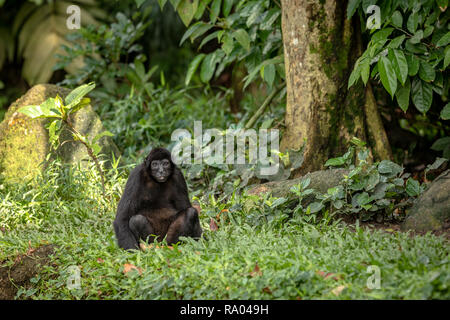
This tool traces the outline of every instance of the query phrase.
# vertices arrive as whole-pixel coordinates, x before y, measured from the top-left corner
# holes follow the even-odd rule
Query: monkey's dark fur
[[[201,236],[202,230],[200,226],[197,210],[191,205],[185,180],[180,170],[172,161],[170,152],[163,148],[155,148],[149,154],[144,161],[131,172],[119,203],[114,224],[115,233],[120,247],[124,249],[138,249],[140,240],[153,242],[155,235],[160,242],[165,237],[168,244],[178,243],[180,236],[187,236],[197,238]]]

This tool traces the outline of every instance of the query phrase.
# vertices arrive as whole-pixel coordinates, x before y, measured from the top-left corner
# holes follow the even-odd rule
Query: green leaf
[[[381,42],[386,40],[392,32],[393,32],[394,28],[385,28],[378,31],[371,37],[371,42],[375,43],[377,42]]]
[[[367,84],[370,73],[370,61],[369,59],[365,59],[361,65],[361,78],[363,82],[365,85]]]
[[[450,118],[450,103],[447,103],[443,109],[442,109],[440,114],[440,118],[444,120],[449,120]]]
[[[414,55],[408,54],[405,56],[408,64],[408,74],[409,76],[413,76],[416,75],[419,69],[419,67],[420,63],[418,58]]]
[[[423,30],[419,30],[413,35],[414,36],[409,39],[410,43],[415,44],[419,43],[423,38]]]
[[[405,35],[401,35],[391,40],[388,46],[388,48],[390,48],[397,49],[403,42],[406,36]]]
[[[411,88],[412,92],[412,100],[417,109],[422,113],[426,113],[429,109],[431,105],[432,101],[432,86],[428,83],[423,81],[416,77],[413,79]]]
[[[421,61],[419,69],[419,77],[423,80],[427,82],[434,81],[436,74],[434,69],[431,65],[424,61]]]
[[[161,9],[162,11],[164,7],[167,2],[167,0],[158,0],[159,5]]]
[[[210,20],[213,23],[215,23],[218,17],[220,12],[221,4],[222,0],[214,0],[212,4],[211,3]]]
[[[204,38],[203,39],[198,49],[199,50],[207,43],[212,40],[216,38],[218,39],[221,33],[225,33],[224,32],[223,30],[218,30],[208,35]]]
[[[379,163],[378,168],[378,172],[382,174],[385,174],[390,176],[394,176],[402,172],[402,167],[395,163],[389,160],[383,160]]]
[[[222,5],[222,9],[223,15],[224,17],[228,17],[229,14],[231,10],[234,0],[224,0]]]
[[[260,73],[261,68],[269,64],[273,64],[276,65],[282,62],[284,58],[282,54],[273,58],[265,60],[260,64],[251,70],[248,75],[244,78],[245,82],[244,85],[244,89],[251,83],[259,71]]]
[[[351,0],[348,2],[347,9],[347,19],[350,19],[353,15],[360,4],[361,2],[361,0]]]
[[[366,144],[367,143],[363,141],[356,137],[352,137],[350,141],[350,143],[354,144],[356,146],[361,148],[365,146]]]
[[[407,182],[406,183],[406,188],[405,190],[409,196],[414,197],[420,195],[420,185],[418,181],[411,178],[408,178]]]
[[[206,55],[202,53],[198,55],[190,62],[188,69],[185,81],[185,86],[189,85],[190,81],[191,81],[192,77],[198,68],[199,65],[204,58],[205,56]]]
[[[450,31],[448,32],[437,41],[436,46],[438,47],[445,46],[450,43]]]
[[[448,159],[437,157],[433,164],[431,164],[427,165],[425,172],[426,175],[429,171],[438,169],[443,163],[448,161]]]
[[[426,38],[432,34],[434,30],[434,27],[433,26],[429,26],[427,27],[426,27],[423,33],[423,38]]]
[[[262,30],[273,30],[274,27],[273,24],[281,14],[281,10],[278,9],[280,8],[273,8],[269,10],[266,16],[260,24],[259,28]]]
[[[135,0],[135,2],[137,6],[138,9],[146,0]]]
[[[414,34],[417,28],[419,20],[418,14],[417,12],[413,12],[409,17],[407,23],[407,28],[410,33]]]
[[[396,94],[397,101],[401,109],[405,112],[406,112],[409,106],[409,101],[411,85],[409,78],[408,78],[405,84],[397,90]]]
[[[447,46],[445,49],[444,59],[444,63],[443,66],[445,70],[447,67],[450,63],[450,46]]]
[[[90,101],[90,99],[86,97],[83,97],[80,102],[72,107],[70,109],[70,113],[75,113],[79,110],[83,108],[88,105],[89,105]]]
[[[28,116],[33,119],[43,117],[43,112],[40,106],[38,105],[30,105],[22,107],[17,111]]]
[[[177,8],[181,0],[170,0],[170,2],[175,10],[177,10]]]
[[[257,20],[260,16],[261,14],[263,9],[263,5],[261,1],[260,2],[256,2],[254,6],[252,8],[250,14],[247,19],[246,24],[247,28],[250,28]]]
[[[335,158],[332,158],[327,160],[325,164],[325,167],[330,166],[340,166],[345,164],[345,158],[343,157],[339,157]]]
[[[398,28],[402,28],[403,22],[403,18],[401,13],[398,10],[393,13],[391,18],[392,22],[392,24]]]
[[[388,92],[391,95],[392,99],[394,95],[397,87],[397,79],[395,73],[395,72],[390,61],[385,57],[381,57],[381,58],[378,63],[377,63],[381,81],[383,85]]]
[[[21,113],[22,113],[32,118],[32,119],[39,118],[50,118],[54,117],[59,118],[61,117],[59,113],[55,112],[56,111],[55,106],[55,98],[48,98],[48,99],[44,101],[41,105],[30,105],[22,107],[17,111]]]
[[[90,82],[90,83],[82,85],[73,90],[69,93],[65,99],[65,103],[69,109],[73,107],[79,103],[83,97],[95,88],[95,84],[94,82]]]
[[[243,29],[239,29],[234,32],[233,31],[233,36],[241,45],[247,52],[250,51],[250,38],[247,32]]]
[[[200,77],[202,82],[206,83],[210,81],[214,73],[216,66],[217,62],[218,64],[217,57],[217,51],[213,51],[215,52],[209,54],[204,58],[201,66]]]
[[[181,0],[177,8],[177,12],[179,13],[181,19],[187,28],[189,25],[193,18],[197,10],[199,0]]]
[[[200,20],[203,16],[205,10],[207,6],[211,1],[212,0],[201,0],[199,4],[196,12],[194,17],[196,20]]]
[[[310,213],[315,213],[320,211],[324,206],[321,202],[315,202],[311,203],[308,207],[310,209]]]
[[[270,87],[272,87],[275,77],[275,68],[274,64],[269,64],[267,65],[262,67],[262,78],[268,83]]]
[[[404,85],[408,75],[408,66],[407,61],[403,52],[404,51],[394,49],[390,49],[388,55],[389,59],[392,63],[395,72],[400,82]]]
[[[444,137],[435,141],[431,147],[432,150],[438,151],[442,151],[446,149],[450,146],[450,137]]]
[[[363,206],[369,203],[370,202],[370,198],[367,192],[362,192],[356,196],[357,198],[357,203],[359,206]]]
[[[114,135],[114,134],[108,131],[104,131],[98,134],[93,138],[92,143],[94,143],[100,139],[105,136],[113,137]]]
[[[197,22],[187,29],[182,38],[179,45],[181,46],[187,38],[191,37],[191,41],[195,40],[198,37],[202,35],[206,32],[213,27],[213,25],[202,22]]]
[[[359,78],[360,78],[362,69],[358,64],[355,64],[354,68],[351,73],[348,80],[348,87],[346,88],[350,88],[354,83],[356,83]]]
[[[234,43],[233,38],[229,33],[225,33],[222,39],[222,49],[228,57],[232,51],[234,47]]]

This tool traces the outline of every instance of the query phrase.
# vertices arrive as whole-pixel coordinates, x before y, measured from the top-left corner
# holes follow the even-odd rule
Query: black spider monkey
[[[153,242],[155,235],[160,242],[165,237],[168,244],[178,243],[180,236],[199,238],[202,233],[197,210],[190,204],[186,182],[182,173],[172,160],[170,152],[163,148],[154,148],[142,163],[137,166],[130,174],[118,206],[115,220],[113,224],[119,247],[126,249],[138,249],[140,240]]]

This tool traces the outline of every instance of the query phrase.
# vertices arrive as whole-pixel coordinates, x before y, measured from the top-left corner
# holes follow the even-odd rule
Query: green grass
[[[413,237],[406,233],[389,233],[381,231],[370,231],[356,226],[356,232],[337,222],[306,223],[302,216],[279,219],[275,217],[263,223],[254,223],[254,216],[238,209],[231,210],[231,206],[243,201],[237,198],[230,204],[227,222],[220,222],[218,231],[210,232],[209,219],[219,212],[216,205],[202,203],[201,221],[205,236],[199,242],[186,238],[186,242],[171,249],[164,247],[129,253],[117,248],[112,227],[116,206],[127,176],[126,170],[110,170],[105,193],[114,200],[109,201],[102,198],[101,185],[94,169],[68,168],[55,163],[40,180],[19,185],[0,184],[0,260],[12,265],[15,255],[26,252],[30,243],[33,248],[46,243],[56,244],[56,250],[52,265],[47,266],[32,280],[33,288],[19,291],[18,298],[49,299],[309,299],[449,299],[450,268],[448,254],[449,244],[444,238],[431,235]],[[67,289],[68,266],[78,266],[81,270],[81,289]],[[373,274],[366,272],[369,265],[379,266],[381,273],[381,289],[367,289],[367,280]],[[124,264],[131,264],[140,269],[124,273]],[[324,273],[334,274],[324,278]]]

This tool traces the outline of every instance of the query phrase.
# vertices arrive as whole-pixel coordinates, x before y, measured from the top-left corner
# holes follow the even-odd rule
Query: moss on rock
[[[41,84],[33,87],[23,96],[11,104],[3,120],[0,124],[0,175],[8,181],[13,182],[32,178],[45,168],[47,155],[50,151],[48,132],[44,125],[48,124],[48,119],[32,119],[16,110],[27,105],[37,105],[49,98],[58,95],[65,97],[71,90],[48,84]],[[89,105],[73,115],[72,120],[77,130],[91,139],[100,132],[105,131],[97,114],[93,110]],[[57,153],[65,162],[70,163],[78,162],[87,157],[86,148],[80,143],[74,141],[67,130],[63,130],[60,142],[69,141],[57,149]],[[112,153],[117,157],[120,153],[110,137],[104,137],[99,140],[99,144],[102,148],[102,152],[108,159]]]
[[[450,170],[447,170],[431,183],[430,187],[418,198],[412,208],[407,213],[407,217],[402,225],[402,230],[412,230],[422,232],[445,229],[447,223],[450,219]]]

